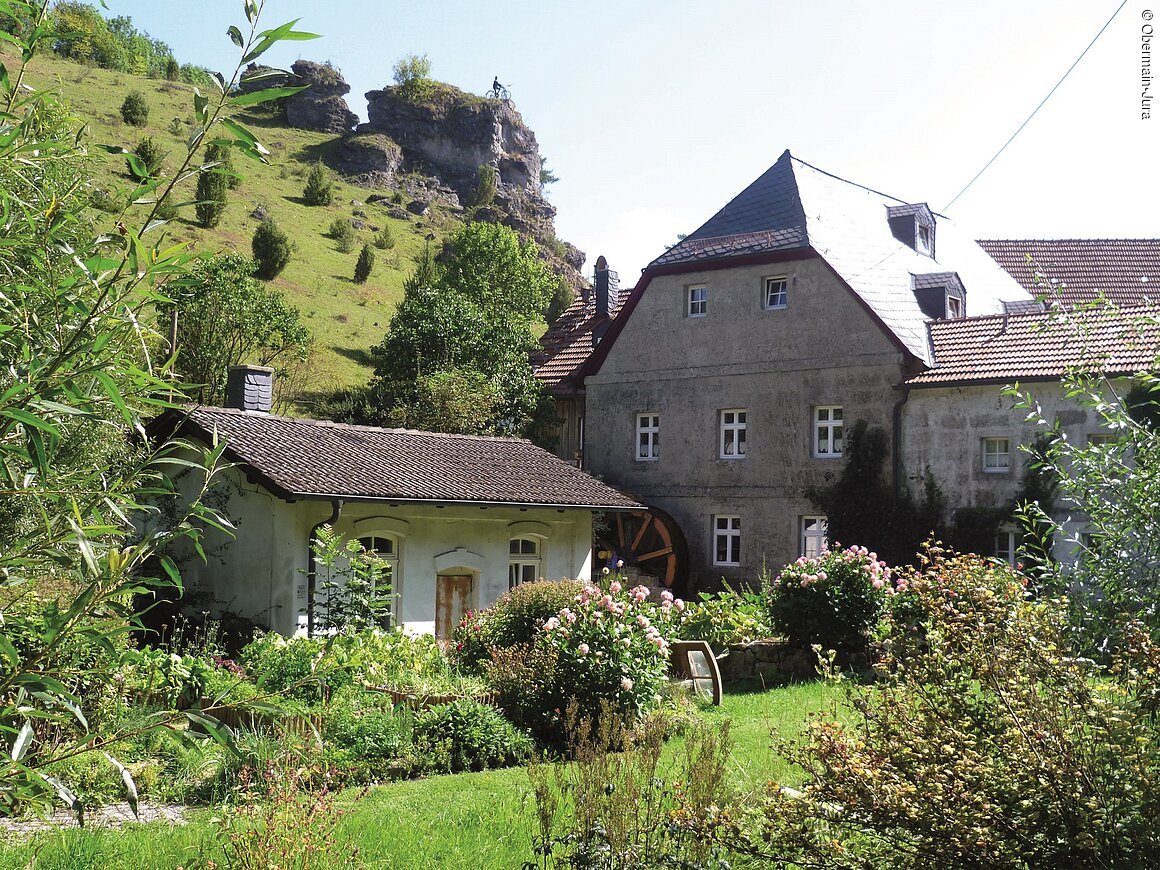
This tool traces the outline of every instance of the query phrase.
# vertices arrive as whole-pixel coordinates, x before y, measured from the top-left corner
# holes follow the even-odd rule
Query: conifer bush
[[[289,261],[292,251],[292,245],[287,235],[279,228],[272,218],[267,218],[256,228],[252,241],[252,251],[256,266],[255,275],[264,280],[271,280],[281,273]]]
[[[149,107],[144,94],[139,91],[134,91],[127,95],[120,108],[121,116],[124,122],[136,127],[143,127],[147,125],[149,114]]]
[[[139,180],[158,176],[168,154],[160,144],[152,136],[146,136],[135,146],[132,154],[127,159],[128,168],[131,175]]]
[[[331,223],[328,228],[327,234],[335,241],[337,250],[342,253],[348,253],[353,249],[356,238],[356,234],[350,219],[343,217],[337,217]]]
[[[359,255],[354,271],[353,280],[358,284],[365,284],[371,275],[374,266],[375,256],[373,251],[369,245],[364,244]]]
[[[196,189],[196,203],[195,210],[199,225],[205,228],[212,228],[218,226],[224,214],[227,203],[228,177],[218,168],[204,170],[199,173]],[[207,148],[206,156],[207,162],[220,162],[228,153],[228,149],[212,145]]]
[[[333,200],[334,194],[334,185],[332,177],[320,160],[311,169],[307,177],[307,181],[303,191],[303,199],[306,205],[313,206],[329,206]]]
[[[375,247],[381,250],[387,250],[393,248],[395,244],[395,240],[392,232],[389,226],[384,226],[374,237],[374,243]]]

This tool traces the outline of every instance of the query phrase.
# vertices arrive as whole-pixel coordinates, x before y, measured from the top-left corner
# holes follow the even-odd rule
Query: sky
[[[458,0],[342,0],[325,4],[300,0],[267,0],[263,21],[271,28],[293,18],[323,38],[276,47],[262,60],[286,68],[298,57],[337,65],[352,88],[347,103],[365,120],[365,92],[391,85],[394,62],[411,53],[427,55],[435,78],[482,95],[497,75],[538,141],[547,164],[560,180],[546,191],[557,212],[557,235],[588,253],[587,272],[602,253],[626,287],[681,234],[692,232],[773,163],[784,150],[826,171],[910,202],[927,202],[977,238],[1158,237],[1160,99],[1152,118],[1142,119],[1142,44],[1160,0],[624,0],[517,0],[488,4]],[[129,14],[137,27],[170,44],[179,60],[230,72],[238,60],[225,28],[244,24],[242,0],[106,0],[109,15]],[[1031,122],[967,193],[944,209],[1027,118],[1123,2],[1113,22]]]

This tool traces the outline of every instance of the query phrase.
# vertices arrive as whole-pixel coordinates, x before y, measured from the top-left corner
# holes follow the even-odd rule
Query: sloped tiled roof
[[[1001,311],[1003,302],[1029,299],[1029,294],[970,239],[960,236],[948,218],[937,217],[935,250],[937,259],[920,254],[893,237],[887,211],[911,204],[832,175],[792,156],[788,150],[766,172],[693,233],[652,262],[645,275],[654,270],[808,248],[823,258],[909,352],[925,363],[931,362],[925,317],[913,293],[912,274],[958,272],[966,289],[967,314],[984,314]]]
[[[1034,240],[979,240],[978,244],[1028,291],[1037,295],[1053,287],[1051,296],[1066,305],[1092,301],[1102,293],[1108,300],[1118,305],[1130,305],[1160,299],[1160,239],[1038,239]],[[1028,261],[1029,255],[1046,284],[1037,284],[1036,275]]]
[[[607,321],[596,316],[595,292],[591,291],[586,298],[579,295],[540,339],[541,350],[532,356],[532,365],[536,376],[550,392],[559,394],[573,391],[582,385],[574,379],[579,369],[588,359],[596,345],[593,330]],[[622,289],[615,300],[610,300],[610,319],[614,319],[621,308],[621,302],[629,293]]]
[[[1067,312],[1053,311],[932,321],[929,327],[936,366],[906,381],[913,386],[1029,380],[1059,377],[1069,370],[1081,366],[1112,375],[1122,375],[1155,368],[1160,350],[1160,310],[1146,305],[1125,308]]]
[[[635,501],[524,439],[454,435],[341,424],[220,408],[196,407],[183,411],[182,432],[206,439],[214,433],[227,443],[227,457],[255,471],[271,491],[284,498],[330,497],[392,501],[618,509],[640,509]]]

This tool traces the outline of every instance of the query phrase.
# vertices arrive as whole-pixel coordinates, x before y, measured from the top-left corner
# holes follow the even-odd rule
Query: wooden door
[[[468,575],[439,575],[437,579],[435,609],[435,626],[436,638],[449,639],[459,622],[470,608],[472,585],[472,577]]]

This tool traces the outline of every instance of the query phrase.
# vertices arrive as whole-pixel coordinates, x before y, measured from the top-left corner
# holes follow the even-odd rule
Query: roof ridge
[[[293,417],[269,413],[201,404],[185,406],[189,412],[205,411],[215,413],[223,412],[230,415],[346,430],[430,436],[449,439],[523,443],[535,446],[529,439],[506,436],[480,435],[434,432],[423,430],[400,428],[392,428],[299,417]]]
[[[866,191],[878,196],[893,200],[903,205],[915,205],[919,203],[892,195],[875,189],[830,172],[791,154],[790,159],[826,176]],[[929,203],[924,203],[933,215],[945,218],[946,216],[929,207]]]
[[[1143,237],[1098,237],[1094,238],[1074,237],[1059,237],[1057,238],[1006,238],[976,239],[976,244],[993,243],[1007,243],[1016,244],[1065,242],[1072,243],[1129,242],[1150,242],[1160,244],[1160,239]]]

